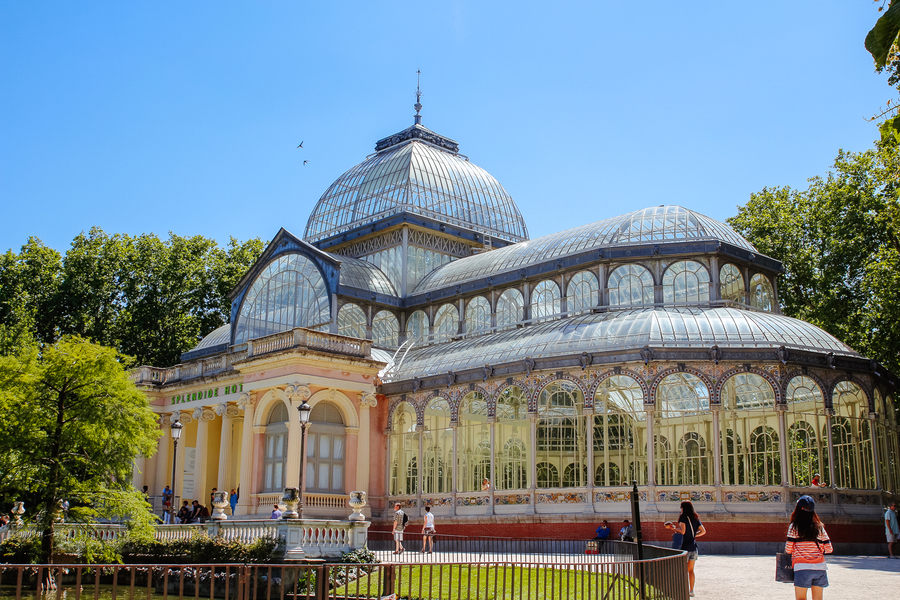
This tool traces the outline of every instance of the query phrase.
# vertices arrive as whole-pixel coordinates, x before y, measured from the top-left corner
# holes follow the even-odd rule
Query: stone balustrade
[[[132,381],[139,384],[161,385],[177,381],[184,381],[231,371],[235,363],[257,356],[293,349],[305,349],[362,358],[371,358],[372,341],[301,328],[274,334],[229,347],[225,354],[204,358],[200,358],[167,368],[142,366],[132,370],[129,375]]]

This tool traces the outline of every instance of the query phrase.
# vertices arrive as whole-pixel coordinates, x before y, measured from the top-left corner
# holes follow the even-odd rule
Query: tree
[[[786,271],[778,286],[784,313],[816,324],[863,354],[877,360],[895,372],[900,372],[900,358],[897,353],[900,343],[900,147],[894,134],[890,133],[877,142],[875,148],[861,153],[839,152],[832,170],[824,178],[814,177],[805,191],[769,187],[751,196],[750,201],[728,222],[762,252],[782,261]]]
[[[125,370],[126,359],[113,349],[96,345],[77,337],[66,336],[52,345],[30,345],[0,359],[0,408],[5,416],[0,422],[0,461],[6,487],[35,499],[38,512],[36,518],[42,537],[41,562],[48,563],[53,553],[53,523],[64,499],[72,503],[71,515],[77,520],[90,520],[98,517],[127,518],[132,525],[148,525],[152,516],[141,494],[131,486],[133,462],[139,456],[150,456],[155,452],[159,429],[146,396],[137,389]]]

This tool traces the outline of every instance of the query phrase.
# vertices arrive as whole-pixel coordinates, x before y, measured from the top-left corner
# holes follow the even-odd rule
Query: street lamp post
[[[301,430],[300,474],[299,491],[299,498],[298,515],[299,519],[303,519],[304,495],[304,478],[305,472],[304,463],[306,456],[305,446],[306,432],[310,416],[311,408],[305,399],[298,408]]]
[[[172,482],[171,492],[172,494],[172,499],[170,509],[170,524],[174,524],[176,511],[175,509],[176,503],[176,476],[177,454],[177,445],[182,432],[183,426],[178,420],[171,424],[171,434],[174,444],[173,459]]]

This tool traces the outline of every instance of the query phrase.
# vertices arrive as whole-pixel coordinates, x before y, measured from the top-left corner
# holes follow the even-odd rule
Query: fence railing
[[[171,598],[201,598],[235,600],[297,600],[409,598],[418,599],[545,598],[550,599],[687,600],[686,553],[636,561],[582,563],[548,562],[523,564],[507,560],[489,560],[472,563],[293,564],[289,565],[226,564],[214,565],[0,565],[0,585],[15,586],[15,599],[35,598],[48,592],[57,598],[81,600],[82,596],[95,599],[164,600]]]

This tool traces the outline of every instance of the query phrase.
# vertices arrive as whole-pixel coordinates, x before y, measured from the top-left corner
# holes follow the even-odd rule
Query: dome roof
[[[783,345],[790,349],[830,352],[855,357],[860,355],[826,332],[809,323],[781,315],[730,308],[648,308],[589,314],[457,341],[412,349],[405,358],[399,370],[391,375],[392,381],[403,380],[491,365],[495,366],[532,357],[543,358],[593,352],[640,349],[647,345],[653,348],[700,348],[705,350],[716,344],[722,349],[777,348]]]
[[[304,239],[313,242],[401,212],[413,213],[512,242],[528,239],[527,229],[515,202],[495,178],[457,153],[456,143],[416,123],[406,130],[377,142],[376,153],[338,178],[320,198],[308,221]]]
[[[650,243],[689,241],[722,241],[755,253],[759,252],[749,242],[728,226],[703,215],[677,205],[668,205],[644,209],[549,235],[447,263],[423,278],[412,293],[420,294],[491,274],[507,272],[529,265],[584,252],[593,248]]]
[[[226,324],[219,327],[208,334],[193,348],[188,352],[192,352],[230,343],[230,339],[231,324]]]
[[[339,285],[367,291],[380,293],[386,295],[396,296],[397,292],[387,275],[375,265],[364,260],[328,253],[333,258],[341,263]]]

